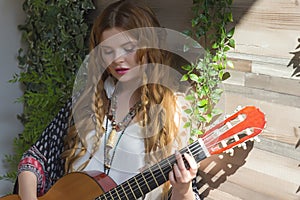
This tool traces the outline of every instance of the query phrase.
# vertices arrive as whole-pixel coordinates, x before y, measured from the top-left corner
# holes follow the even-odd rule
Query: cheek
[[[138,57],[136,53],[136,52],[129,55],[128,56],[128,60],[132,66],[133,67],[137,66],[138,64]]]
[[[106,66],[107,68],[110,64],[111,66],[111,64],[113,61],[113,55],[104,55],[103,54],[102,59],[104,62],[104,63]]]

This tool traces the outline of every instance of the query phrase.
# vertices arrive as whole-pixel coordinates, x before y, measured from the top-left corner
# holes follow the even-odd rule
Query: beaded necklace
[[[117,99],[117,95],[112,95],[111,101],[109,104],[109,112],[106,121],[106,128],[105,137],[104,154],[104,171],[108,176],[111,166],[116,150],[117,147],[120,141],[123,134],[130,123],[135,116],[138,110],[141,106],[141,103],[139,102],[129,109],[129,111],[121,122],[117,123],[116,120]],[[109,119],[111,122],[112,129],[109,134],[107,139],[108,121]],[[118,131],[122,131],[119,136],[117,139],[117,132],[120,132]],[[113,149],[113,151],[111,155],[110,152],[112,149]]]

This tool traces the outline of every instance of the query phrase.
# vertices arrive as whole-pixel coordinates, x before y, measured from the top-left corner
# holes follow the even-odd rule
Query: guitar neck
[[[147,169],[141,173],[133,177],[111,190],[96,198],[95,200],[120,199],[137,199],[143,196],[154,189],[158,187],[167,181],[168,181],[168,175],[176,161],[175,155],[171,155],[163,160]],[[188,153],[193,156],[197,163],[204,159],[209,155],[201,139],[180,150],[180,153]],[[189,168],[187,161],[184,158],[185,166]]]

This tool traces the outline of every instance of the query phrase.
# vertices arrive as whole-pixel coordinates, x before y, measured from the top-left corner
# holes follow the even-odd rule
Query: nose
[[[115,54],[114,61],[112,62],[120,63],[124,62],[125,61],[126,53],[126,52],[121,49],[116,49]]]

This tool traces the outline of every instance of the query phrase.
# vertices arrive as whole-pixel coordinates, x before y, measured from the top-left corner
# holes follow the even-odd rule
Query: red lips
[[[115,70],[118,74],[122,75],[126,73],[131,69],[128,68],[115,68]]]

